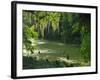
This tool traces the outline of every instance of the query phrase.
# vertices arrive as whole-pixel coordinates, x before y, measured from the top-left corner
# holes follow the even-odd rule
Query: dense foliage
[[[75,13],[59,12],[55,12],[39,11],[25,11],[24,9],[23,14],[23,41],[24,45],[23,45],[26,49],[32,51],[30,52],[34,52],[34,50],[36,47],[36,45],[32,45],[32,43],[31,39],[43,39],[52,41],[61,42],[67,44],[75,44],[80,46],[80,53],[85,62],[89,62],[90,60],[90,28],[91,30],[90,25],[90,14]]]

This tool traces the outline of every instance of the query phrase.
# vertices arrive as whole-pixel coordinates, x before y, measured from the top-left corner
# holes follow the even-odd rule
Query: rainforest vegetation
[[[90,66],[91,58],[91,54],[90,50],[91,44],[91,35],[90,14],[84,13],[76,13],[62,12],[58,12],[40,11],[35,11],[23,10],[22,16],[23,18],[23,48],[22,46],[23,52],[23,69],[29,69],[44,68],[48,68],[67,67],[71,67],[86,66]]]

